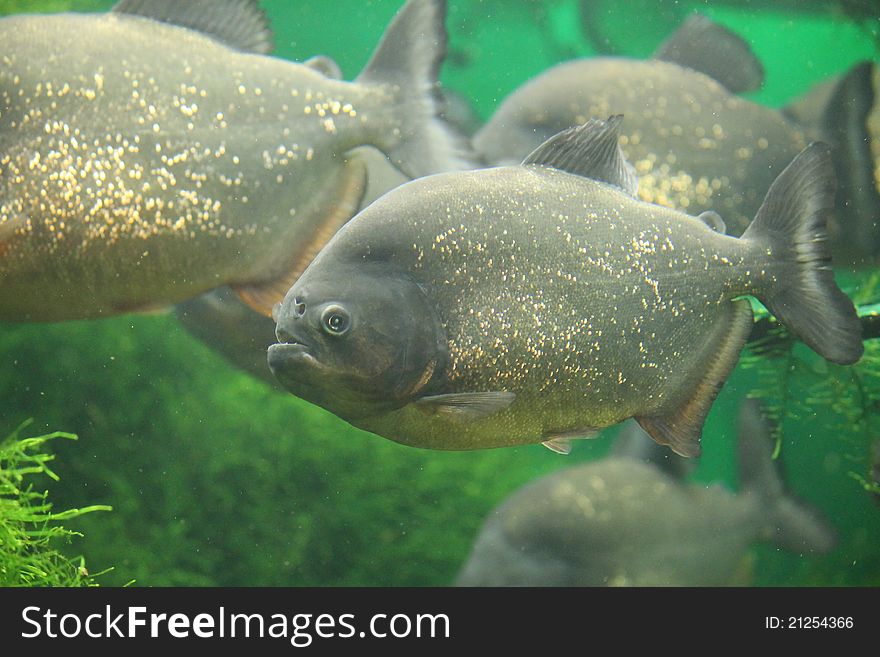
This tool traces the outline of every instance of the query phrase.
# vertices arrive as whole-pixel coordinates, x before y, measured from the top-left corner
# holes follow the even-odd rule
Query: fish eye
[[[322,313],[321,324],[324,331],[334,336],[341,336],[348,332],[351,324],[350,316],[346,310],[337,305],[328,306]]]

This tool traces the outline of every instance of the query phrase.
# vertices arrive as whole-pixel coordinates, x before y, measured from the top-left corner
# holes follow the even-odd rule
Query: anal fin
[[[273,307],[282,300],[293,284],[308,266],[320,250],[335,234],[358,210],[366,188],[366,165],[359,159],[355,158],[348,161],[343,172],[341,188],[335,192],[336,200],[322,219],[316,223],[312,233],[303,237],[298,243],[282,275],[271,280],[253,283],[239,284],[232,286],[243,302],[257,312],[271,318]]]
[[[689,396],[680,404],[673,408],[667,408],[661,414],[635,417],[644,430],[659,444],[667,445],[677,454],[687,457],[699,456],[701,452],[700,439],[705,419],[718,393],[738,361],[740,353],[752,328],[753,316],[750,304],[746,299],[731,302],[728,312],[722,314],[716,323],[714,339],[710,340],[709,360]]]

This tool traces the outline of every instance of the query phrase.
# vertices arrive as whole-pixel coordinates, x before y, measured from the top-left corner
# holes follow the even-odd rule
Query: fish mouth
[[[311,354],[309,346],[292,338],[285,342],[269,345],[267,357],[269,367],[275,375],[288,375],[305,365],[315,367],[319,366],[317,359]]]
[[[287,346],[308,349],[308,345],[304,342],[300,341],[293,337],[286,337],[286,339],[272,346],[278,346],[282,347]]]

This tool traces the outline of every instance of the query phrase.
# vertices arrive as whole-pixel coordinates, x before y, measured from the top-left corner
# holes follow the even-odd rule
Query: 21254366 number
[[[854,621],[852,617],[818,616],[791,616],[787,617],[765,616],[765,629],[852,629],[854,626]]]

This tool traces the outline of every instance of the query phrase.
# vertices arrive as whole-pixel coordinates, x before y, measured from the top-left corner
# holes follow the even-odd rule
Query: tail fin
[[[826,242],[826,222],[833,211],[836,184],[829,147],[820,141],[807,146],[775,180],[754,220],[742,237],[765,248],[772,258],[787,265],[772,286],[758,297],[776,317],[815,351],[832,362],[851,365],[862,356],[861,325],[852,302],[836,285]]]
[[[394,95],[394,103],[403,122],[399,134],[387,134],[381,138],[388,143],[377,144],[401,170],[413,178],[445,171],[472,168],[472,155],[466,139],[458,134],[442,117],[445,106],[439,91],[438,73],[446,54],[447,35],[445,27],[446,0],[408,0],[392,21],[368,64],[356,80],[362,84],[387,85]]]
[[[772,457],[773,450],[770,426],[762,414],[758,400],[748,399],[741,404],[738,421],[738,454],[741,493],[753,494],[762,500],[762,506],[769,511],[772,540],[782,548],[795,552],[809,551],[823,554],[832,550],[836,542],[836,533],[818,512],[787,492]]]

